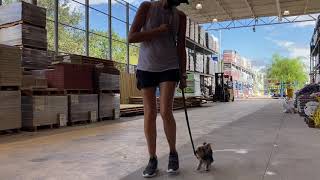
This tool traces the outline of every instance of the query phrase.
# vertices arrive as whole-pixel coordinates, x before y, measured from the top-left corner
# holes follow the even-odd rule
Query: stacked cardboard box
[[[99,95],[99,119],[108,118],[119,119],[120,115],[120,96],[119,94],[107,93],[102,93],[100,94]]]
[[[4,103],[0,103],[0,131],[4,130],[19,129],[21,128],[21,95],[20,91],[0,91],[0,102],[6,102]]]
[[[116,74],[110,74],[109,75],[108,70],[101,69],[99,68],[95,68],[94,79],[95,86],[95,90],[98,92],[103,90],[118,91],[120,90],[120,75]]]
[[[36,128],[39,126],[49,125],[53,125],[66,126],[68,114],[68,105],[67,96],[22,96],[22,127],[27,128]]]
[[[223,53],[223,59],[225,63],[236,63],[236,52],[231,50],[225,50]]]
[[[21,63],[20,59],[21,55],[21,50],[15,47],[12,47],[4,45],[0,45],[0,86],[21,86]]]
[[[40,78],[33,75],[23,75],[22,81],[22,85],[21,89],[44,89],[48,88],[47,79],[45,78]]]
[[[93,122],[97,121],[98,117],[98,95],[96,94],[84,94],[76,95],[72,94],[74,95],[68,95],[68,99],[69,121],[71,124],[75,122],[84,121],[89,121]]]

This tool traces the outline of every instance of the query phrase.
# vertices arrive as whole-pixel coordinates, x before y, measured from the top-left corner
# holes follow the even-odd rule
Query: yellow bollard
[[[293,89],[291,88],[287,88],[287,94],[288,98],[291,98],[289,99],[293,98]]]

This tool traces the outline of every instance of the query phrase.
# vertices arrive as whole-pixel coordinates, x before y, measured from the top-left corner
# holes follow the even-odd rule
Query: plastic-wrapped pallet
[[[6,103],[0,103],[0,131],[5,130],[20,129],[21,127],[21,96],[20,91],[0,91],[0,101]]]
[[[205,47],[209,48],[210,47],[209,44],[209,37],[211,35],[207,32],[205,32]]]
[[[204,55],[204,72],[205,74],[209,74],[209,69],[208,56],[206,55]]]
[[[196,56],[195,71],[198,72],[203,73],[204,64],[202,63],[204,63],[203,59],[203,55],[201,54],[197,54]]]
[[[115,94],[114,97],[114,105],[113,103],[114,111],[114,117],[115,119],[119,119],[120,117],[120,94]]]
[[[190,18],[190,39],[194,41],[195,41],[195,22],[193,22]]]
[[[199,43],[204,46],[205,46],[205,42],[206,36],[205,38],[206,34],[205,29],[201,26],[199,26]]]
[[[211,35],[209,35],[209,40],[208,38],[209,42],[209,45],[208,43],[209,47],[208,48],[212,50],[213,50],[213,45],[214,41],[213,40],[213,36]]]
[[[81,94],[79,95],[68,95],[69,122],[72,123],[80,121],[97,121],[98,115],[97,116],[98,110],[98,95],[96,94]],[[95,114],[95,118],[91,119],[93,114]]]
[[[194,95],[197,96],[201,96],[201,88],[200,85],[201,87],[200,82],[200,75],[195,73],[194,76]]]
[[[216,62],[210,59],[209,62],[209,74],[214,75],[215,73],[215,68],[214,63]]]
[[[190,71],[195,71],[195,68],[194,57],[190,55],[189,58],[190,67]]]
[[[190,62],[188,49],[186,47],[186,70],[190,70]]]
[[[26,128],[33,128],[38,126],[49,125],[53,125],[66,126],[68,114],[68,101],[67,96],[22,96],[21,100],[22,104],[22,126]]]
[[[190,38],[190,19],[191,18],[187,17],[186,22],[186,37]]]
[[[195,23],[195,33],[194,31],[195,35],[195,42],[198,43],[199,43],[199,24],[197,23]]]

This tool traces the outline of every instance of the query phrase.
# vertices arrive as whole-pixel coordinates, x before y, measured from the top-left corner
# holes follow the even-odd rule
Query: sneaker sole
[[[168,174],[175,175],[179,173],[179,170],[174,170],[170,169],[170,171],[168,168],[167,172]]]
[[[143,177],[146,178],[152,178],[156,176],[157,176],[158,172],[158,168],[155,173],[150,175],[146,175],[142,174]]]

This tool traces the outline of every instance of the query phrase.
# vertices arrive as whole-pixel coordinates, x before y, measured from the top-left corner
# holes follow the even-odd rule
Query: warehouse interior
[[[46,152],[65,147],[71,154],[56,154],[55,157],[60,160],[46,167],[45,172],[30,173],[27,179],[51,178],[45,175],[55,165],[60,172],[55,172],[56,179],[70,179],[75,178],[62,173],[64,165],[78,160],[78,167],[68,169],[79,173],[87,160],[94,160],[99,168],[104,152],[111,156],[118,156],[125,160],[129,157],[120,150],[129,148],[128,155],[140,157],[139,152],[143,149],[144,141],[130,134],[139,131],[143,125],[134,123],[144,112],[142,93],[136,87],[136,73],[139,51],[139,44],[129,44],[127,37],[138,7],[125,0],[105,0],[106,7],[98,6],[90,0],[0,0],[0,149],[6,158],[12,153],[23,159],[23,153],[35,155],[33,151],[43,154],[45,158],[34,157],[33,162],[42,162],[51,157]],[[310,44],[310,82],[305,86],[315,92],[319,91],[318,87],[312,87],[320,82],[320,15],[320,0],[189,0],[191,4],[178,7],[187,15],[186,45],[187,59],[187,72],[186,103],[188,108],[201,111],[195,118],[204,119],[210,115],[206,108],[220,104],[217,99],[217,74],[222,73],[230,78],[235,99],[240,101],[249,97],[254,98],[255,91],[265,95],[265,90],[255,90],[258,77],[253,68],[252,63],[243,57],[235,50],[221,49],[221,37],[213,35],[220,31],[244,28],[250,28],[254,33],[260,26],[275,26],[279,24],[286,24],[306,22],[317,22]],[[116,173],[112,164],[130,169],[135,163],[127,164],[110,160],[109,164],[104,167],[110,174],[103,176],[79,175],[78,179],[119,179],[127,174],[126,170]],[[104,141],[103,145],[121,144],[108,154],[106,149],[99,149],[99,143],[91,144],[84,140],[94,136]],[[18,170],[17,176],[10,176],[18,166],[12,164],[12,168],[8,167],[0,168],[0,172],[9,172],[3,179],[22,179],[27,170]],[[173,108],[178,114],[184,107],[181,90],[177,88],[175,94]],[[71,145],[93,148],[79,159],[72,154],[77,152]],[[305,105],[310,98],[305,96],[304,91],[299,91],[296,104],[300,101]],[[206,132],[204,123],[200,123],[196,133]],[[301,116],[305,116],[299,102],[298,107]],[[13,147],[22,148],[21,152],[15,153]],[[129,142],[138,141],[135,143],[120,143],[124,138]],[[90,167],[90,174],[100,171]],[[36,148],[23,150],[24,146],[33,146]],[[229,102],[222,104],[223,108],[228,109]],[[110,133],[113,137],[107,137],[104,132]],[[96,155],[94,149],[98,149],[100,155]],[[230,103],[231,107],[238,110],[235,106]],[[7,162],[15,164],[8,158]],[[161,93],[157,89],[157,97]],[[258,103],[257,107],[264,107]],[[55,146],[49,149],[50,144]],[[29,164],[24,162],[24,167]]]

